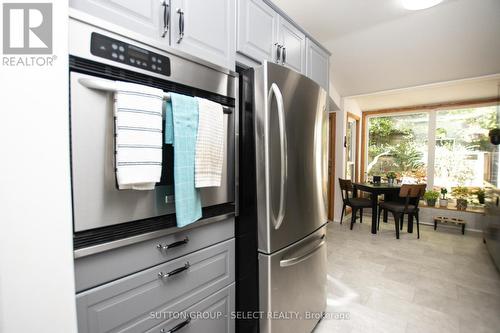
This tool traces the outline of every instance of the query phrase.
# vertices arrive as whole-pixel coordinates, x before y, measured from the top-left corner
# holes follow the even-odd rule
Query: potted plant
[[[486,193],[484,189],[480,188],[475,193],[477,197],[479,204],[485,204],[485,197]]]
[[[468,201],[469,191],[467,187],[460,186],[456,187],[451,191],[453,195],[456,199],[456,206],[457,210],[465,211],[466,210],[468,205]]]
[[[432,190],[430,191],[426,191],[423,197],[429,207],[435,207],[437,200],[439,197],[439,192]]]
[[[391,171],[386,174],[386,175],[388,182],[388,184],[394,184],[394,180],[395,180],[397,176],[395,172]]]
[[[444,188],[444,187],[440,189],[441,197],[439,201],[439,206],[442,207],[446,208],[448,205],[448,198],[447,200],[446,196],[448,192],[447,188]]]

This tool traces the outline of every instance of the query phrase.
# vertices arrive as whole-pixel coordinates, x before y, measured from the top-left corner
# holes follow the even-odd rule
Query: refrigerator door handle
[[[324,234],[319,238],[320,242],[318,244],[311,249],[305,253],[297,257],[288,258],[286,259],[282,259],[280,262],[280,267],[285,267],[292,266],[299,263],[304,260],[305,260],[310,257],[316,252],[325,244],[326,240],[325,237],[327,236]]]
[[[268,109],[270,113],[272,97],[274,96],[276,100],[278,112],[279,133],[280,143],[280,158],[281,166],[280,170],[281,174],[280,181],[280,189],[279,210],[277,216],[273,214],[275,230],[279,229],[283,221],[285,212],[286,198],[287,168],[287,144],[286,133],[283,98],[280,90],[276,83],[273,82],[268,93]],[[268,115],[268,123],[269,121],[269,113]],[[270,133],[267,133],[268,137]]]

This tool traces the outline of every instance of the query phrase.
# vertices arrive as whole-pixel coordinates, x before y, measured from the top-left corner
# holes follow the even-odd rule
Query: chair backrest
[[[353,192],[353,188],[352,181],[348,179],[343,179],[339,178],[339,182],[342,196],[342,200],[347,203],[349,202],[349,192]]]
[[[414,185],[405,184],[401,186],[399,194],[400,197],[416,199],[420,199],[424,194],[426,189],[426,184],[422,184]]]

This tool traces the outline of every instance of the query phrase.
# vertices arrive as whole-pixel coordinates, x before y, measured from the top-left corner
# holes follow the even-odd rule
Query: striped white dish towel
[[[198,128],[196,145],[195,166],[195,188],[210,187],[219,187],[221,183],[223,161],[224,145],[224,123],[223,108],[221,104],[197,97],[199,106]]]
[[[156,182],[160,182],[162,166],[162,149],[163,145],[162,124],[163,90],[140,85],[123,82],[116,82],[117,90],[115,94],[114,110],[115,114],[115,150],[116,176],[119,189],[148,190],[153,190]]]

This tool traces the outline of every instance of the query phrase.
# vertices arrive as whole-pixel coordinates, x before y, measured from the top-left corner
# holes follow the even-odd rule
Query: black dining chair
[[[362,223],[363,208],[371,208],[372,204],[370,199],[358,197],[357,196],[353,187],[351,180],[339,178],[339,183],[340,185],[343,204],[340,223],[342,224],[345,211],[347,206],[351,207],[352,211],[350,229],[352,230],[357,217],[356,216],[357,212],[360,211],[360,223]]]
[[[400,187],[399,198],[404,199],[404,201],[384,201],[379,204],[379,208],[377,224],[377,230],[379,227],[381,214],[383,210],[385,210],[392,213],[395,221],[396,238],[399,239],[399,232],[403,225],[404,214],[408,215],[408,218],[413,217],[415,218],[417,226],[417,238],[420,239],[419,228],[419,207],[418,209],[419,202],[425,192],[426,184],[412,185],[405,184]]]

